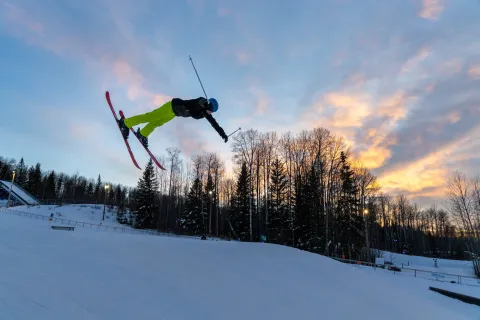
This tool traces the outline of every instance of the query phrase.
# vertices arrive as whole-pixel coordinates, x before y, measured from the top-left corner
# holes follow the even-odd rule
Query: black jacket
[[[179,117],[191,117],[195,119],[199,119],[206,118],[212,126],[226,142],[228,138],[223,130],[212,116],[206,112],[209,108],[208,101],[202,97],[198,97],[200,98],[187,100],[176,98],[172,99],[172,108],[175,115]]]

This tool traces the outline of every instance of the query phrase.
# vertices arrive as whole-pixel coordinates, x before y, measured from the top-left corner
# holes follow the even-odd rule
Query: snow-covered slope
[[[73,231],[51,230],[48,221],[30,219],[8,214],[0,214],[0,314],[2,319],[72,319],[121,319],[206,320],[327,319],[457,319],[480,319],[480,308],[428,291],[426,285],[413,279],[406,280],[386,273],[381,276],[373,271],[354,267],[317,255],[290,248],[268,244],[213,241],[100,232],[86,228],[78,228]]]
[[[17,200],[24,204],[33,205],[39,204],[40,202],[39,200],[34,197],[25,190],[20,187],[15,183],[12,184],[12,183],[8,181],[4,181],[0,180],[0,188],[4,188],[5,191],[9,192],[10,187],[12,187],[12,190],[11,190],[13,197],[17,198]]]
[[[53,213],[55,218],[95,224],[101,224],[107,226],[129,228],[129,226],[121,224],[116,221],[115,210],[111,210],[107,205],[105,212],[105,218],[102,222],[103,210],[103,205],[87,204],[73,204],[69,205],[65,205],[61,206],[53,205],[23,206],[12,207],[9,209],[18,211],[48,216],[48,217]]]
[[[435,262],[433,258],[418,256],[413,256],[407,255],[388,252],[383,252],[385,261],[389,261],[398,266],[403,267],[422,270],[463,276],[471,277],[475,276],[472,263],[471,261],[441,259],[437,259],[437,267],[435,267]]]

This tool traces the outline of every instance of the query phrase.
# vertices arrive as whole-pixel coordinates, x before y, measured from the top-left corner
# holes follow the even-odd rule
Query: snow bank
[[[28,219],[13,215],[0,214],[0,269],[0,310],[4,319],[123,319],[204,320],[330,319],[417,319],[456,320],[480,318],[480,308],[432,292],[413,278],[406,280],[386,273],[382,274],[340,263],[325,257],[290,248],[267,244],[214,241],[202,241],[183,238],[158,237],[99,232],[91,229],[78,228],[74,231],[58,231],[50,229],[47,221]]]

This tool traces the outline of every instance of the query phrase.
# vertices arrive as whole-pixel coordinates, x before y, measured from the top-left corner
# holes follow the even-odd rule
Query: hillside
[[[471,319],[480,316],[479,308],[428,291],[427,281],[408,280],[346,265],[321,256],[277,245],[220,241],[202,241],[185,238],[175,238],[99,232],[94,229],[78,228],[73,232],[51,230],[48,221],[31,219],[8,214],[0,214],[1,265],[0,282],[0,308],[5,319],[206,319],[364,319],[427,319]]]

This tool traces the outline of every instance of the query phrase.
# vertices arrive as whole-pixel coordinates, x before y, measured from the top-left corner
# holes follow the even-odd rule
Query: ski
[[[106,99],[108,103],[114,117],[116,121],[117,127],[118,127],[126,146],[132,160],[132,161],[137,168],[141,170],[141,169],[137,162],[135,158],[128,142],[123,136],[120,126],[118,124],[118,118],[112,103],[110,99],[110,95],[108,91],[106,91]]]
[[[132,133],[137,139],[144,148],[154,162],[160,169],[165,170],[166,170],[158,161],[156,158],[149,149],[142,144],[140,139],[137,137],[133,128],[134,127],[130,128],[130,129]],[[122,110],[119,110],[120,117],[124,117],[126,118]]]

